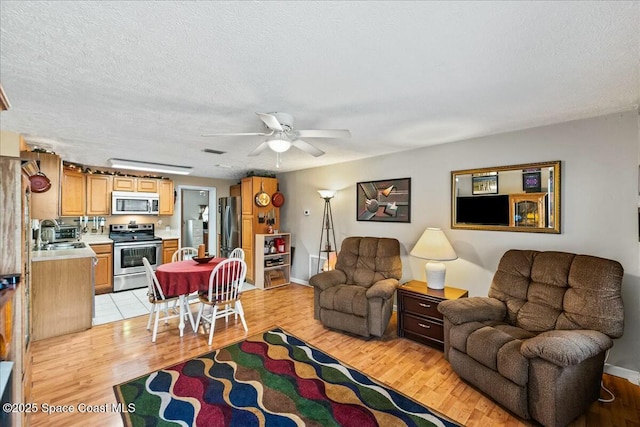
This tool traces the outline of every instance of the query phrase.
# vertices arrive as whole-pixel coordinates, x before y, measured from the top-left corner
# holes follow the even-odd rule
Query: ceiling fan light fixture
[[[277,132],[274,136],[267,139],[267,144],[272,151],[279,153],[286,152],[292,145],[290,140],[286,136],[283,132]]]

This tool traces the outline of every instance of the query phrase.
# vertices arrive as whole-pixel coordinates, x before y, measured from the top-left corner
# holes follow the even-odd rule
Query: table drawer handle
[[[431,308],[431,305],[430,304],[420,303],[419,304],[420,306],[426,308]]]
[[[418,323],[419,326],[423,328],[430,329],[430,325],[426,325],[421,323]]]

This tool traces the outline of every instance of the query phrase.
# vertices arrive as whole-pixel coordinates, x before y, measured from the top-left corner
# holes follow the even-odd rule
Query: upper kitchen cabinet
[[[158,180],[159,206],[159,215],[174,215],[174,184],[172,180],[166,180],[162,179]]]
[[[80,216],[85,214],[86,194],[86,188],[85,175],[77,169],[63,169],[61,191],[61,216]]]
[[[158,179],[140,178],[136,178],[136,192],[145,192],[158,193]]]
[[[86,206],[86,215],[94,216],[99,215],[111,215],[111,205],[112,177],[108,175],[91,174],[86,176],[86,195],[87,199]]]
[[[113,191],[128,191],[145,192],[158,193],[158,180],[151,178],[129,177],[122,177],[118,176],[113,178]]]
[[[60,215],[60,193],[62,170],[62,162],[60,157],[53,153],[48,153],[28,151],[21,151],[20,158],[27,160],[35,160],[39,167],[39,171],[47,177],[51,184],[50,188],[44,192],[33,192],[31,199],[31,217],[37,219],[58,218]]]
[[[131,177],[121,177],[117,176],[113,178],[113,191],[135,191],[136,185],[135,178]]]

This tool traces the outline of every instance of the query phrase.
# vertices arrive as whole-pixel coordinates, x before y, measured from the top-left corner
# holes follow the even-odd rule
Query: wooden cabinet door
[[[145,192],[158,193],[158,180],[149,178],[136,178],[136,192]]]
[[[61,216],[80,216],[85,214],[86,196],[86,183],[84,174],[75,170],[64,169],[61,188]]]
[[[96,254],[97,262],[94,272],[95,288],[95,293],[98,294],[111,293],[113,290],[113,256],[111,244],[99,244],[90,246]]]
[[[135,178],[131,177],[113,177],[113,191],[135,191],[136,187],[135,186]]]
[[[242,215],[242,229],[241,246],[245,254],[245,261],[247,265],[247,271],[246,280],[252,284],[254,280],[253,245],[254,236],[253,231],[253,215]]]
[[[159,215],[174,215],[174,186],[173,181],[169,180],[159,180],[158,184],[159,202]]]
[[[86,215],[111,215],[111,211],[110,207],[111,197],[112,178],[108,175],[87,175],[87,196]]]
[[[173,254],[178,248],[178,239],[166,239],[168,240],[163,240],[163,264],[167,263],[171,263]]]
[[[33,193],[31,199],[31,210],[30,212],[31,218],[38,219],[57,218],[61,215],[60,208],[60,188],[62,169],[62,162],[59,156],[54,154],[30,152],[31,151],[21,151],[21,159],[35,160],[38,162],[41,172],[45,174],[51,183],[51,187],[48,191],[41,193]]]
[[[242,215],[252,215],[253,213],[254,200],[253,189],[253,178],[250,177],[241,179],[241,203]]]

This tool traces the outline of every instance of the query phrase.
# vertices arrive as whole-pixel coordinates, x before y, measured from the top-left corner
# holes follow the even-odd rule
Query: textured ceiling
[[[148,2],[2,1],[0,5],[0,80],[13,107],[1,115],[1,129],[24,133],[28,139],[61,154],[64,160],[95,166],[106,166],[110,157],[194,166],[193,176],[239,179],[250,170],[275,170],[275,153],[268,151],[255,158],[246,155],[263,140],[259,137],[200,137],[203,132],[262,132],[263,126],[254,112],[282,111],[294,115],[297,129],[351,129],[352,139],[308,139],[327,154],[317,158],[293,148],[284,154],[280,171],[297,170],[491,134],[636,108],[640,101],[640,2],[248,2]],[[227,152],[221,156],[202,152],[206,147]]]

